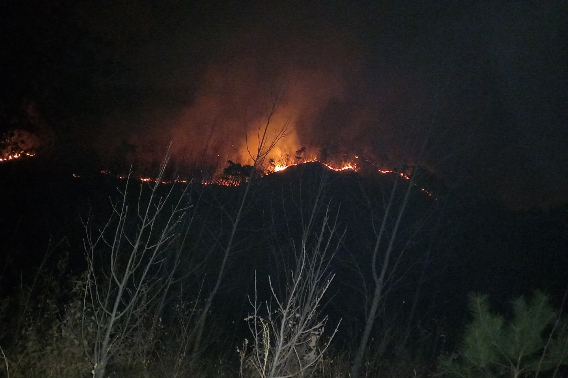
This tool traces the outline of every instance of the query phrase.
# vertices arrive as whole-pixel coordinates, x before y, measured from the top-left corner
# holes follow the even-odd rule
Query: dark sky
[[[272,123],[274,131],[289,119],[289,135],[274,149],[275,158],[304,146],[315,156],[324,147],[330,156],[368,156],[387,166],[403,160],[411,164],[420,162],[454,183],[475,183],[515,205],[540,204],[568,199],[568,7],[565,2],[482,1],[356,2],[260,1],[256,2],[130,1],[85,1],[73,11],[82,27],[109,42],[97,52],[98,57],[121,62],[127,69],[101,85],[105,110],[101,121],[81,126],[91,130],[99,149],[108,152],[123,138],[138,146],[138,152],[148,155],[161,154],[170,141],[176,156],[198,160],[203,154],[222,163],[229,158],[245,157],[245,134],[248,129],[249,143],[274,96],[282,96]]]

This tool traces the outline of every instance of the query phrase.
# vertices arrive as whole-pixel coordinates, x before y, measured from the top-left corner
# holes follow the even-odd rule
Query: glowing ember
[[[328,168],[335,171],[341,171],[350,170],[357,171],[355,164],[351,163],[343,163],[341,167],[341,168],[330,166],[332,165],[326,164],[324,162],[323,166],[324,165]]]
[[[420,190],[428,195],[428,196],[433,197],[433,196],[432,192],[429,191],[423,188]]]
[[[341,171],[350,170],[357,171],[356,163],[350,162],[344,162],[340,167],[327,163],[320,162],[317,158],[311,158],[311,159],[300,161],[302,162],[292,163],[288,164],[280,162],[272,162],[272,165],[265,172],[265,174],[280,172],[285,170],[290,167],[297,166],[301,164],[316,162],[320,163],[329,169],[335,171]]]
[[[378,172],[382,174],[397,174],[397,172],[393,170],[383,170],[379,169]],[[398,176],[399,175],[405,179],[408,180],[410,179],[410,177],[402,172],[398,172]]]
[[[1,158],[0,157],[0,162],[4,162],[14,160],[19,159],[25,156],[32,157],[36,155],[34,153],[26,152],[21,152],[19,153],[15,153],[5,156],[7,157]]]
[[[358,168],[356,162],[345,162],[340,166],[333,165],[332,163],[324,163],[315,158],[308,159],[287,164],[282,162],[276,162],[271,159],[269,167],[262,172],[259,172],[259,176],[264,176],[283,171],[291,167],[314,162],[318,162],[327,168],[336,172],[349,171],[357,172]],[[235,187],[239,186],[243,183],[249,181],[236,178],[228,178],[219,174],[213,177],[200,180],[201,185],[218,185],[231,187]],[[377,169],[376,172],[383,174],[390,174],[397,175],[406,180],[410,180],[409,175],[403,172],[399,172],[395,170]],[[161,183],[166,184],[180,183],[187,184],[192,180],[178,179],[173,180],[162,180]],[[155,178],[143,177],[138,177],[140,181],[145,183],[156,182]],[[419,189],[433,199],[437,200],[433,193],[424,188]],[[107,175],[111,174],[109,170],[104,170],[100,173]],[[121,180],[127,178],[127,176],[115,176]],[[73,177],[80,177],[74,174]],[[359,157],[355,156],[356,160]]]

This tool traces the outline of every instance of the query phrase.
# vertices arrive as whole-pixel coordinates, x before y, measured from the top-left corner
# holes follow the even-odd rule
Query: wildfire
[[[396,174],[397,172],[393,170],[383,170],[379,169],[378,172],[382,174]],[[407,180],[411,179],[410,178],[409,176],[402,172],[398,172],[398,174],[402,177]]]
[[[26,152],[21,152],[19,153],[13,153],[3,158],[0,158],[0,162],[4,162],[14,160],[19,159],[25,156],[32,157],[36,155],[34,153]]]
[[[433,193],[423,188],[420,190],[428,195],[428,196],[436,199],[433,195]]]
[[[287,164],[288,163],[282,162],[277,162],[273,161],[271,162],[271,166],[266,170],[265,174],[268,174],[283,171],[290,167],[297,166],[301,164],[309,163],[319,161],[315,158],[311,158],[313,159],[304,160],[300,162]]]
[[[288,168],[290,166],[288,165],[284,165],[278,164],[274,166],[274,172],[279,172],[284,170]]]
[[[349,170],[356,171],[358,170],[356,162],[343,162],[341,166],[338,166],[331,163],[326,163],[322,162],[317,158],[311,158],[309,159],[303,159],[300,161],[293,163],[288,163],[280,161],[276,161],[272,160],[270,166],[264,173],[267,174],[283,171],[290,167],[297,166],[303,164],[315,162],[319,162],[320,163],[329,169],[337,172]]]
[[[316,158],[312,158],[288,164],[271,160],[268,168],[258,174],[264,176],[283,171],[291,167],[297,166],[308,163],[318,162],[327,168],[336,172],[349,171],[357,172],[359,169],[356,162],[352,161],[343,162],[340,166],[329,163],[323,163]],[[201,185],[218,185],[232,187],[238,186],[247,181],[249,177],[240,176],[234,177],[217,174],[213,177],[205,178],[200,181]],[[383,169],[377,169],[376,172],[383,174],[397,175],[406,180],[410,180],[409,174],[395,170]],[[162,180],[161,184],[171,184],[176,183],[187,184],[193,181],[179,178],[170,180]],[[137,179],[145,183],[153,183],[158,182],[153,178],[140,176]],[[424,188],[420,188],[421,191],[433,199],[438,200],[432,192]],[[103,170],[100,174],[110,175],[111,171]],[[128,177],[119,175],[117,178],[123,180]],[[74,174],[73,177],[81,177]]]
[[[31,157],[35,156],[35,153],[42,144],[39,136],[26,131],[17,129],[9,131],[6,133],[0,134],[0,163],[21,159],[27,157]]]
[[[160,181],[161,184],[165,184],[180,183],[186,184],[190,182],[189,181],[184,179],[174,179],[170,180],[164,180]],[[137,178],[140,182],[149,183],[154,183],[158,182],[155,178],[145,177],[141,176]],[[108,170],[101,170],[100,173],[104,175],[111,175],[111,172]],[[128,176],[125,176],[119,175],[115,177],[119,178],[117,179],[123,180],[128,179]],[[80,175],[74,173],[72,177],[78,178],[82,177]]]
[[[320,162],[316,157],[311,159],[300,162],[288,164],[272,162],[271,170],[270,168],[265,174],[269,174],[283,171],[290,167],[296,166],[307,163],[312,162],[319,162],[329,169],[338,172],[345,171],[349,170],[357,172],[358,170],[357,164],[354,162],[345,162],[340,166],[334,166],[333,164]],[[381,174],[391,174],[398,175],[406,180],[410,180],[409,174],[404,172],[400,172],[395,170],[377,169],[377,172]],[[427,195],[432,198],[436,200],[437,199],[432,192],[424,188],[419,189]],[[355,156],[356,160],[359,156]]]
[[[190,181],[183,179],[174,179],[172,180],[164,180],[160,181],[161,184],[165,184],[180,183],[186,184]],[[137,178],[142,182],[149,183],[155,183],[158,181],[154,178],[142,177]],[[123,176],[119,176],[119,179],[125,179],[128,177]]]
[[[339,171],[337,172],[341,171],[350,170],[357,171],[357,168],[355,164],[353,163],[343,163],[341,167],[333,167],[332,165],[323,163],[323,165],[330,169],[330,170]]]

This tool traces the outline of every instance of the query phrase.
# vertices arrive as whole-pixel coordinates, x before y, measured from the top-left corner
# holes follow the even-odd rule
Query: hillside
[[[565,273],[568,263],[567,213],[565,208],[519,212],[483,198],[449,191],[427,194],[419,184],[436,181],[425,177],[409,188],[409,181],[399,174],[363,173],[348,171],[336,172],[319,163],[305,163],[253,180],[239,220],[220,289],[210,311],[215,330],[209,330],[210,349],[232,351],[250,332],[243,319],[251,312],[249,299],[255,292],[261,302],[272,297],[268,277],[276,291],[283,290],[305,234],[308,248],[314,248],[323,219],[327,216],[336,229],[330,240],[329,274],[335,274],[322,309],[333,325],[341,321],[333,346],[339,351],[355,342],[354,335],[360,334],[373,283],[372,252],[383,222],[385,234],[376,263],[380,270],[384,252],[392,239],[393,256],[388,267],[378,333],[395,330],[404,336],[404,347],[413,352],[428,351],[426,360],[433,363],[439,353],[455,347],[467,315],[467,299],[470,292],[486,292],[499,308],[504,308],[511,298],[539,288],[550,294],[558,306],[568,283]],[[1,229],[0,294],[3,298],[13,298],[40,273],[65,288],[70,278],[79,276],[86,266],[83,242],[86,234],[83,222],[89,221],[94,230],[103,227],[111,212],[110,201],[120,200],[119,189],[124,189],[126,181],[103,174],[75,177],[56,168],[29,161],[23,164],[2,167]],[[157,194],[181,200],[187,211],[176,277],[181,283],[171,289],[171,303],[180,300],[199,306],[214,286],[246,184],[231,186],[174,183],[159,186]],[[131,179],[127,202],[134,207],[148,199],[147,189],[153,184]],[[408,188],[409,198],[394,239],[393,231]],[[146,188],[142,197],[138,197],[140,184]],[[393,207],[386,213],[390,199]]]

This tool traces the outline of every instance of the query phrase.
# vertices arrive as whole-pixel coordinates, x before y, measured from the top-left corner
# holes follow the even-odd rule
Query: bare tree
[[[233,248],[234,238],[239,226],[252,185],[254,179],[257,173],[257,171],[264,161],[266,157],[281,139],[286,136],[289,119],[283,124],[272,139],[269,138],[269,131],[271,127],[271,122],[278,108],[282,96],[277,96],[272,99],[269,107],[266,112],[266,119],[264,123],[259,124],[257,131],[258,142],[255,150],[249,150],[247,133],[247,148],[249,155],[253,162],[252,167],[249,173],[248,180],[244,183],[245,187],[235,215],[233,216],[227,213],[231,222],[231,230],[227,241],[223,250],[223,255],[215,283],[205,302],[204,308],[196,326],[195,338],[193,350],[193,355],[196,356],[200,352],[202,338],[209,311],[217,294],[225,275],[227,264]]]
[[[409,198],[412,190],[415,176],[414,173],[409,177],[409,182],[404,192],[402,203],[396,209],[396,196],[398,187],[400,184],[401,178],[398,174],[394,181],[381,223],[379,230],[376,233],[375,243],[372,251],[371,266],[374,285],[374,289],[371,306],[366,317],[365,327],[352,367],[352,377],[358,377],[359,376],[364,356],[366,352],[368,343],[377,315],[380,303],[383,298],[383,293],[385,289],[385,282],[395,247],[400,226],[407,207]],[[395,222],[389,236],[386,226],[390,217],[394,213],[395,215]],[[385,244],[387,244],[382,258],[380,271],[378,268],[381,247]]]
[[[256,293],[256,274],[255,278],[255,299],[250,301],[255,311],[247,319],[253,338],[251,352],[247,353],[248,339],[240,352],[241,358],[241,377],[245,368],[250,369],[257,376],[265,378],[304,376],[309,374],[322,359],[337,330],[339,323],[328,340],[322,341],[323,333],[328,319],[320,316],[322,299],[334,277],[329,271],[329,264],[341,242],[342,234],[334,241],[337,230],[337,217],[330,223],[329,205],[319,229],[315,234],[315,243],[311,245],[310,240],[315,220],[315,205],[303,234],[300,247],[296,254],[295,268],[288,277],[284,298],[278,295],[269,277],[269,284],[276,306],[274,310],[267,301],[265,317],[261,315],[261,308]]]
[[[190,229],[194,221],[196,212],[195,210],[199,203],[199,199],[195,202],[192,202],[193,211],[185,217],[180,225],[180,237],[176,237],[171,249],[164,260],[165,268],[163,277],[165,277],[163,288],[153,309],[153,314],[151,318],[151,323],[146,333],[149,342],[143,344],[139,358],[144,366],[144,376],[148,377],[150,374],[146,368],[150,361],[150,355],[155,349],[154,341],[156,341],[160,334],[159,330],[167,300],[169,299],[173,286],[179,284],[182,293],[180,293],[180,303],[176,307],[178,316],[176,320],[176,324],[179,328],[177,334],[180,341],[177,350],[169,351],[169,356],[174,357],[175,363],[167,365],[169,367],[167,376],[174,378],[178,376],[181,369],[181,365],[186,362],[185,357],[190,346],[190,336],[192,330],[190,324],[193,319],[193,314],[197,311],[198,301],[196,300],[191,308],[187,309],[185,303],[181,300],[185,282],[185,278],[192,274],[199,264],[199,263],[192,269],[186,269],[178,278],[176,275],[181,262],[182,252],[187,252],[187,240]]]
[[[409,212],[409,201],[412,195],[416,190],[418,167],[426,161],[436,160],[438,164],[456,154],[457,146],[464,146],[468,143],[466,139],[452,138],[445,127],[436,129],[441,112],[444,108],[444,101],[448,100],[449,96],[458,94],[448,92],[452,70],[448,68],[450,62],[441,64],[437,69],[442,68],[448,72],[438,71],[446,78],[433,88],[433,95],[430,100],[431,104],[424,104],[417,107],[416,113],[410,123],[410,128],[404,138],[404,144],[401,155],[397,160],[397,174],[392,184],[391,190],[384,202],[384,214],[378,220],[372,219],[375,232],[371,258],[372,282],[374,287],[371,297],[371,304],[365,315],[365,327],[355,355],[351,371],[351,378],[359,378],[364,358],[372,331],[379,312],[379,307],[386,294],[386,283],[390,280],[402,280],[402,276],[395,278],[396,268],[406,247],[396,250],[396,244],[401,242],[401,226],[404,218]],[[415,151],[414,158],[409,160],[414,162],[413,172],[408,175],[404,173],[405,159],[411,150]],[[436,157],[430,156],[434,151],[434,147],[441,146],[444,139],[452,149],[449,153],[445,152]],[[415,234],[424,225],[425,217],[422,222],[412,226],[411,235]],[[404,240],[403,244],[408,245],[411,240]],[[431,144],[434,133],[436,142]],[[419,293],[417,293],[413,305],[417,300]],[[466,89],[460,86],[459,91]],[[379,223],[379,228],[374,224]]]
[[[172,186],[163,194],[159,191],[167,163],[166,157],[154,182],[149,184],[141,184],[136,204],[130,205],[130,177],[117,203],[112,204],[112,216],[100,230],[94,230],[89,220],[83,223],[86,233],[84,241],[88,266],[85,279],[82,326],[84,348],[93,365],[92,373],[94,378],[103,378],[109,362],[121,349],[135,330],[141,327],[147,311],[158,302],[159,295],[170,281],[164,267],[173,242],[180,236],[180,226],[189,208],[183,204],[185,188],[180,195],[174,195]]]

